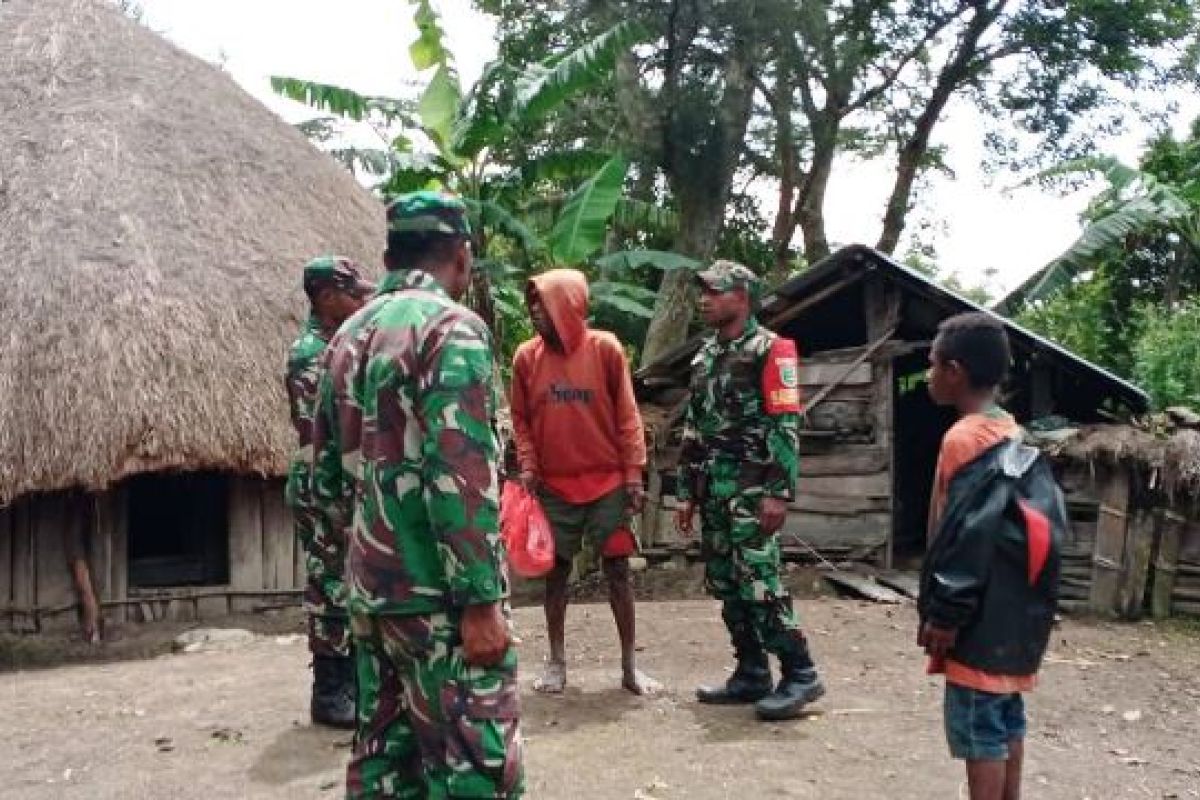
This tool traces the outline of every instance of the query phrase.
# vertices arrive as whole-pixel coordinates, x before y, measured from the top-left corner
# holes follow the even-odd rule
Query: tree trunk
[[[743,35],[736,40],[724,62],[722,95],[715,108],[710,130],[699,152],[676,146],[674,135],[684,124],[691,124],[672,110],[663,127],[664,169],[678,203],[680,226],[674,249],[703,262],[711,256],[719,235],[752,110],[754,91],[753,79],[755,59],[749,40]],[[686,340],[695,300],[694,276],[690,271],[676,270],[664,276],[642,352],[641,365],[650,364]],[[746,3],[745,13],[753,17],[753,3]],[[675,99],[667,99],[663,105],[674,110]]]
[[[832,166],[836,150],[836,122],[831,129],[818,134],[814,130],[814,150],[811,168],[804,186],[798,198],[793,218],[801,229],[804,241],[804,256],[809,265],[814,264],[830,255],[830,247],[826,233],[824,214],[824,201],[832,171]]]
[[[689,270],[672,270],[665,275],[658,292],[654,315],[648,329],[641,357],[642,366],[652,363],[685,341],[693,315],[697,297],[694,273]],[[723,199],[709,198],[707,205],[703,204],[704,196],[700,195],[695,202],[686,202],[687,197],[680,197],[680,229],[675,249],[684,254],[702,261],[710,257],[723,221],[725,206]]]
[[[883,228],[876,248],[890,255],[895,251],[904,228],[915,181],[928,150],[932,132],[952,96],[974,74],[986,66],[986,61],[976,61],[982,36],[998,19],[1007,3],[1001,2],[992,7],[981,0],[975,0],[976,11],[955,46],[954,55],[942,68],[926,106],[915,123],[912,134],[900,148],[896,178],[886,207]]]

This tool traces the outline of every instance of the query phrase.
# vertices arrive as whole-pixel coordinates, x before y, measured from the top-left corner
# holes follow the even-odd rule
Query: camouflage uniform
[[[323,330],[315,314],[310,314],[299,338],[293,343],[288,356],[285,380],[293,425],[298,435],[298,448],[291,461],[285,492],[286,501],[293,510],[296,535],[304,550],[307,577],[304,595],[304,606],[308,622],[309,648],[315,656],[348,656],[350,647],[344,573],[344,550],[335,539],[319,533],[311,489],[312,431],[320,373],[319,362],[332,332]],[[327,256],[314,259],[304,269],[304,289],[311,299],[325,287],[355,293],[367,293],[374,288],[364,280],[357,265],[347,259]]]
[[[505,601],[508,589],[498,534],[497,444],[492,422],[495,409],[490,333],[478,317],[452,300],[432,276],[417,269],[389,273],[371,302],[343,325],[327,351],[315,432],[314,493],[330,531],[349,521],[347,580],[359,689],[359,728],[347,778],[349,798],[520,797],[523,788],[515,649],[495,668],[467,665],[459,626],[464,607]],[[387,210],[391,230],[468,235],[462,201],[429,191],[398,198]]]
[[[686,411],[677,496],[682,501],[696,501],[701,515],[701,546],[706,565],[706,587],[722,604],[722,616],[737,650],[764,648],[782,658],[798,653],[805,645],[789,594],[780,577],[780,547],[778,534],[763,534],[757,518],[763,497],[792,498],[798,471],[798,380],[794,346],[787,348],[792,362],[783,366],[777,391],[790,392],[783,412],[771,413],[772,399],[764,394],[763,380],[773,348],[788,343],[750,318],[741,337],[725,342],[714,335],[706,340],[693,360],[691,395]],[[719,261],[700,278],[717,291],[728,291],[739,286],[755,289],[757,280],[747,268]]]

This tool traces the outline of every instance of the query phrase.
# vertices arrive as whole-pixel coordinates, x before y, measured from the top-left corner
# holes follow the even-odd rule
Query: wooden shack
[[[236,85],[226,73],[177,49],[103,0],[9,0],[0,5],[5,72],[0,92],[0,297],[7,339],[0,349],[0,628],[33,631],[82,619],[93,636],[104,621],[205,616],[296,597],[303,572],[282,494],[282,479],[294,444],[282,379],[287,349],[307,314],[300,278],[301,266],[313,256],[335,251],[373,265],[384,238],[383,208],[349,174]]]
[[[1055,464],[1067,497],[1071,520],[1071,539],[1065,563],[1062,591],[1066,606],[1134,619],[1149,614],[1159,618],[1182,613],[1200,616],[1200,423],[1195,414],[1184,412],[1191,426],[1173,424],[1167,414],[1154,418],[1154,427],[1104,424],[1060,431],[1040,442]]]
[[[795,341],[802,355],[801,380],[806,399],[797,494],[784,530],[784,550],[791,558],[867,560],[884,566],[920,557],[924,550],[930,495],[939,441],[953,421],[953,413],[933,405],[924,386],[930,347],[940,321],[958,313],[985,310],[868,247],[852,246],[841,250],[765,296],[759,317],[768,327]],[[1056,415],[1081,423],[1124,418],[1147,407],[1147,396],[1131,384],[1006,320],[1015,360],[1000,400],[1023,423]],[[650,497],[641,532],[650,553],[682,547],[671,519],[681,416],[686,399],[690,362],[700,342],[698,337],[636,374],[635,385],[651,437]]]

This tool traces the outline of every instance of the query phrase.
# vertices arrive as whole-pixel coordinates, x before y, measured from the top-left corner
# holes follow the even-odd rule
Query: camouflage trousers
[[[307,618],[309,649],[314,656],[350,656],[350,635],[348,614],[346,608],[347,588],[344,578],[344,550],[323,540],[311,515],[303,510],[294,509],[296,536],[304,551],[307,577],[303,598],[303,605]]]
[[[472,667],[465,662],[459,626],[461,613],[455,611],[427,616],[351,615],[358,683],[358,731],[347,774],[347,799],[390,798],[520,798],[524,791],[515,646],[511,647],[500,665],[488,668]]]
[[[722,616],[736,649],[745,637],[751,637],[760,648],[781,657],[793,656],[806,651],[805,641],[788,591],[782,582],[779,538],[777,534],[765,535],[758,524],[759,496],[752,493],[728,498],[707,498],[700,503],[702,556],[705,561],[705,585],[711,595],[722,602]]]

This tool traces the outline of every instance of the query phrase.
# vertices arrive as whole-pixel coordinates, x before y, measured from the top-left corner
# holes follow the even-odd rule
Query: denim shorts
[[[1020,693],[995,694],[947,683],[945,690],[944,715],[945,729],[951,755],[955,758],[969,760],[1008,760],[1010,742],[1023,739],[1026,734],[1026,720],[1023,697]]]

